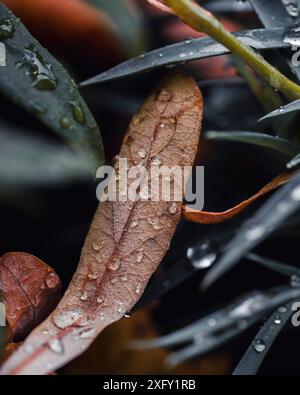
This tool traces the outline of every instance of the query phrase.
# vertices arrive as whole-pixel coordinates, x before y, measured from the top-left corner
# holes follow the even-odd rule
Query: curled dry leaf
[[[56,306],[60,299],[61,283],[59,278],[52,268],[34,256],[26,253],[14,252],[6,254],[0,258],[0,288],[5,301],[6,311],[6,319],[10,329],[10,337],[12,341],[17,341],[26,337],[30,331],[45,319]]]
[[[225,211],[221,212],[209,212],[196,210],[192,208],[187,206],[183,206],[183,217],[187,220],[198,223],[203,224],[216,224],[232,218],[241,212],[249,206],[255,201],[262,196],[283,185],[289,181],[294,174],[291,170],[290,172],[287,171],[277,176],[271,181],[267,184],[254,195],[235,206]]]
[[[140,297],[149,279],[159,264],[166,252],[181,215],[182,202],[146,201],[140,200],[128,202],[104,202],[99,205],[83,248],[78,268],[62,301],[48,319],[32,332],[21,347],[3,364],[1,374],[44,374],[57,369],[83,352],[106,326],[119,319],[132,308]],[[142,162],[148,172],[153,159],[167,166],[191,166],[194,161],[198,146],[203,107],[201,94],[194,80],[187,76],[176,73],[165,79],[154,91],[131,122],[121,149],[120,157],[128,159],[128,167]]]

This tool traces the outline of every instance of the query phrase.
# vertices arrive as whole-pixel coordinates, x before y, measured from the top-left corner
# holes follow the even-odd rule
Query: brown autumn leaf
[[[130,201],[124,202],[104,202],[99,205],[83,248],[78,268],[61,302],[48,319],[32,332],[22,346],[2,365],[1,374],[46,374],[64,365],[87,349],[101,331],[113,322],[123,317],[127,310],[131,309],[140,297],[149,279],[159,264],[168,249],[173,234],[180,219],[182,202],[146,201],[139,200],[135,202]],[[176,73],[165,79],[154,91],[131,122],[121,148],[120,157],[127,158],[129,167],[142,162],[148,171],[153,160],[167,166],[189,166],[193,164],[198,146],[203,108],[202,98],[198,87],[193,79],[185,75]]]
[[[189,221],[202,224],[216,224],[232,218],[241,212],[249,206],[255,201],[262,196],[287,183],[294,174],[291,170],[278,175],[261,189],[257,193],[251,197],[243,201],[237,205],[225,211],[221,212],[209,212],[196,210],[192,208],[187,206],[183,206],[182,212],[183,218]]]
[[[14,252],[6,254],[0,258],[0,289],[5,301],[6,311],[6,319],[9,326],[11,340],[18,341],[25,338],[29,332],[45,319],[56,306],[60,299],[61,283],[59,278],[52,268],[34,256],[26,253]]]

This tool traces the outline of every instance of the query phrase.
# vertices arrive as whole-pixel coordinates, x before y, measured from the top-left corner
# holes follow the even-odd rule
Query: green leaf
[[[43,123],[59,135],[89,162],[91,171],[95,174],[96,168],[102,164],[104,160],[102,141],[98,127],[86,104],[82,98],[74,82],[60,63],[33,38],[21,22],[5,6],[0,5],[0,40],[2,39],[6,47],[6,67],[0,67],[0,93],[33,114]],[[3,32],[1,28],[4,24],[10,27],[9,34],[7,34],[7,27]]]
[[[263,133],[256,132],[232,131],[226,132],[210,131],[205,134],[206,139],[215,140],[241,142],[259,146],[274,150],[290,157],[291,158],[298,154],[300,151],[300,147],[294,144],[289,141],[282,138],[276,137]]]
[[[261,121],[275,117],[284,115],[292,112],[299,111],[300,109],[300,99],[299,99],[280,107],[277,109],[269,113],[263,117],[259,119],[259,123]]]
[[[279,262],[272,259],[266,258],[253,253],[249,253],[246,255],[247,259],[248,259],[261,265],[282,275],[290,277],[299,271],[300,270],[296,267],[292,266],[291,265]]]
[[[294,313],[292,306],[298,300],[295,300],[286,306],[279,307],[270,317],[259,331],[252,343],[247,350],[245,354],[234,371],[232,375],[255,375],[258,371],[260,367],[271,348],[274,342]],[[257,352],[257,346],[260,346],[262,351]]]
[[[87,80],[81,83],[81,86],[85,86],[104,82],[121,78],[156,69],[160,67],[170,67],[179,63],[216,56],[223,55],[230,52],[224,46],[218,43],[214,39],[207,37],[188,40],[175,44],[166,46],[141,55],[138,57],[124,62],[109,70]],[[275,28],[273,29],[263,29],[251,30],[235,33],[233,34],[243,43],[257,49],[286,48],[290,45],[283,42],[282,38],[285,28]]]

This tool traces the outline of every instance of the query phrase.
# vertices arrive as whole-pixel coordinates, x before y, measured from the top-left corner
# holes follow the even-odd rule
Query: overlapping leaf
[[[127,310],[131,309],[140,297],[149,279],[167,251],[171,239],[181,215],[181,202],[171,201],[130,200],[124,201],[106,201],[99,205],[85,243],[77,270],[63,299],[48,319],[32,332],[21,347],[14,353],[2,367],[1,373],[20,374],[28,373],[43,374],[55,370],[83,352],[105,327],[124,316]],[[129,166],[139,163],[144,165],[149,173],[151,163],[155,161],[170,167],[191,165],[194,161],[197,151],[202,114],[202,99],[197,85],[191,78],[181,74],[174,74],[161,83],[131,122],[120,152],[120,157],[127,158]]]
[[[96,123],[86,104],[82,98],[74,82],[65,70],[30,34],[20,21],[4,6],[0,4],[0,40],[3,36],[6,49],[6,67],[0,67],[0,93],[33,114],[43,123],[55,132],[79,152],[88,163],[94,175],[96,168],[103,163],[103,151],[100,133]],[[10,33],[1,33],[6,25],[5,31]]]
[[[206,38],[188,39],[183,42],[171,45],[146,53],[122,63],[111,69],[87,80],[81,83],[82,86],[91,85],[121,78],[152,70],[161,67],[171,67],[180,63],[198,59],[202,59],[214,56],[223,55],[229,52],[226,48],[219,44],[214,39]],[[282,38],[285,28],[275,28],[273,29],[262,29],[246,31],[233,34],[243,43],[257,49],[285,48],[289,45],[283,42]]]

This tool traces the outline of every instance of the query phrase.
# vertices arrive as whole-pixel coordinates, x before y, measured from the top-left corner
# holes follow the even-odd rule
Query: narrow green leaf
[[[253,253],[249,253],[246,255],[247,259],[248,259],[261,265],[282,275],[290,277],[299,271],[299,268],[292,266],[291,265],[279,262],[272,259],[266,258]]]
[[[0,67],[0,93],[32,113],[43,123],[53,130],[82,155],[89,162],[91,171],[95,174],[96,168],[103,163],[103,148],[100,133],[97,125],[85,102],[82,98],[74,82],[60,63],[33,38],[21,22],[4,6],[0,4],[0,22],[10,26],[10,33],[1,35],[0,28],[0,40],[2,39],[6,48],[6,67]]]
[[[294,301],[285,306],[279,307],[270,317],[259,331],[252,343],[247,350],[245,354],[234,371],[232,375],[255,375],[258,371],[260,367],[271,348],[274,342],[285,326],[294,312],[292,308]]]
[[[229,53],[229,50],[222,45],[218,43],[213,39],[208,37],[187,40],[176,44],[166,46],[141,55],[138,57],[124,62],[109,70],[87,80],[81,83],[81,86],[85,86],[105,82],[148,71],[161,67],[171,67],[178,63],[222,55]],[[275,28],[273,29],[263,29],[251,30],[235,33],[234,34],[241,42],[256,49],[261,49],[284,48],[290,46],[281,40],[285,30],[284,28]]]
[[[300,109],[300,99],[299,99],[285,105],[283,106],[282,106],[275,110],[269,113],[263,117],[259,119],[259,123],[261,121],[275,117],[284,115],[292,112],[299,111]]]
[[[246,143],[270,149],[279,152],[292,158],[294,156],[300,152],[300,147],[294,144],[289,141],[282,138],[276,137],[263,133],[256,132],[232,131],[224,132],[214,131],[210,131],[206,133],[205,137],[210,140],[219,140],[226,141],[239,142]]]

